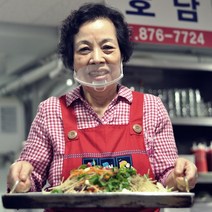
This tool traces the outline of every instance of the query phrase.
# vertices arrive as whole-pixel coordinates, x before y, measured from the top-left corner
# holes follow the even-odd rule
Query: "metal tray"
[[[89,193],[81,194],[83,193],[63,194],[44,194],[38,192],[34,193],[22,193],[6,194],[2,195],[2,200],[4,208],[13,209],[41,208],[156,208],[162,208],[169,207],[167,208],[191,207],[193,203],[194,197],[194,193],[176,192],[119,192],[97,193]]]

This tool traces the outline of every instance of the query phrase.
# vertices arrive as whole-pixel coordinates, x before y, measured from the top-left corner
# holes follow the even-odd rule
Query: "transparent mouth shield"
[[[94,64],[88,65],[84,67],[74,71],[74,79],[82,85],[83,85],[95,88],[97,91],[99,87],[100,88],[102,88],[100,90],[104,89],[109,85],[113,84],[119,81],[123,76],[123,67],[122,63],[117,65],[111,64]]]

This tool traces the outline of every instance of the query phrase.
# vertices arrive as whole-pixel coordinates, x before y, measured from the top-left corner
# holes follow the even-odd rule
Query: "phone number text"
[[[160,27],[139,26],[135,25],[131,25],[130,27],[132,30],[132,40],[136,42],[148,42],[157,43],[176,44],[181,45],[204,46],[208,46],[208,47],[212,46],[212,42],[207,42],[207,37],[209,37],[209,35],[203,31],[191,30],[180,29]],[[208,32],[211,37],[212,33],[212,32]]]

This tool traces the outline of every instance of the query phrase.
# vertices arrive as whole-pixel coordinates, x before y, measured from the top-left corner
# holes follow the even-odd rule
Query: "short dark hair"
[[[95,20],[99,18],[105,18],[110,20],[114,25],[116,30],[118,43],[120,49],[123,62],[127,62],[130,58],[132,54],[132,43],[130,40],[130,33],[128,25],[125,21],[124,16],[119,11],[108,6],[101,4],[89,3],[82,6],[77,10],[74,10],[62,23],[60,30],[60,40],[58,46],[58,52],[59,56],[62,60],[66,68],[73,69],[73,55],[74,47],[73,45],[74,41],[74,37],[79,31],[79,27],[86,22]]]

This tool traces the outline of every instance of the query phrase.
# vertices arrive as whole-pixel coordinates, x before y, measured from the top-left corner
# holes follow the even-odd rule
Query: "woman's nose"
[[[91,63],[101,63],[105,61],[104,59],[104,55],[102,51],[99,49],[95,49],[92,54],[91,59]]]

